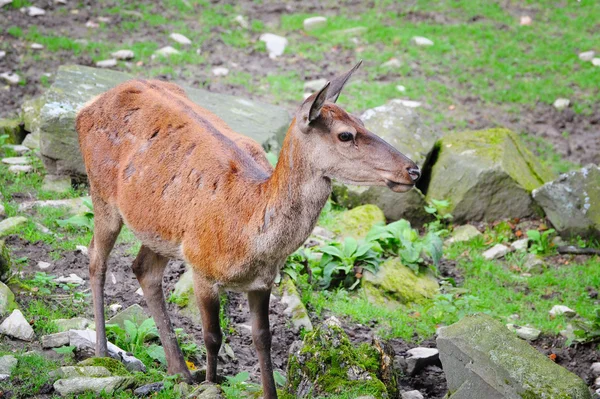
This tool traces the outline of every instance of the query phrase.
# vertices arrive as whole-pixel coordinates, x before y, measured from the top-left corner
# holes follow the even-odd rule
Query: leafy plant
[[[129,320],[124,320],[124,328],[123,328],[116,324],[107,324],[106,327],[107,332],[114,340],[115,344],[125,350],[134,354],[144,350],[144,342],[158,337],[158,330],[153,319],[152,318],[148,318],[138,326],[137,324]]]
[[[541,232],[537,230],[528,230],[527,233],[528,238],[531,243],[530,250],[531,253],[541,255],[545,255],[549,254],[553,252],[554,246],[551,240],[551,235],[556,231],[553,229],[548,229],[547,231]]]
[[[83,201],[83,203],[89,210],[81,214],[75,215],[67,219],[59,220],[55,222],[61,227],[68,227],[76,229],[81,228],[88,230],[92,230],[94,225],[94,218],[93,205],[91,199],[85,198]]]
[[[309,262],[315,261],[314,256],[311,250],[307,248],[301,247],[288,257],[284,266],[280,272],[287,274],[293,281],[297,281],[299,275],[305,270],[311,270],[308,268]],[[277,280],[276,283],[280,283]]]
[[[575,336],[575,341],[582,343],[596,342],[600,341],[600,307],[595,310],[595,316],[592,320],[582,319],[573,320],[574,327],[576,328],[573,332]]]
[[[247,382],[249,378],[249,373],[244,371],[239,373],[232,377],[226,376],[227,381],[221,385],[221,387],[227,398],[236,398],[247,397],[248,390],[256,390],[257,388],[255,384],[251,384]]]
[[[0,134],[0,147],[4,146],[6,144],[7,140],[10,137],[6,134],[2,134],[1,136]]]
[[[380,259],[376,251],[379,248],[377,244],[372,242],[359,242],[355,239],[351,237],[346,237],[343,243],[334,242],[329,245],[319,249],[323,254],[319,266],[312,271],[321,276],[320,285],[327,289],[331,284],[333,280],[341,280],[348,289],[352,290],[359,284],[363,269],[373,273],[377,272],[380,261]]]
[[[450,213],[444,213],[445,210],[449,208],[450,204],[449,200],[438,200],[432,199],[424,208],[426,212],[434,216],[436,220],[428,224],[427,225],[428,231],[433,231],[438,233],[438,235],[446,235],[449,231],[443,227],[454,218]]]

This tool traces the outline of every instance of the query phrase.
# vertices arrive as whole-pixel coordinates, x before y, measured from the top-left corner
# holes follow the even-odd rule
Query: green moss
[[[386,220],[383,211],[375,205],[368,204],[360,206],[342,213],[337,218],[337,222],[334,228],[334,232],[346,236],[351,236],[358,239],[364,238],[373,226],[379,223],[385,223]]]
[[[91,357],[93,358],[86,359],[78,363],[79,366],[98,366],[105,367],[112,375],[119,376],[130,376],[131,374],[119,360],[113,359],[109,357]]]
[[[12,265],[9,251],[3,240],[0,240],[0,279],[3,279],[7,277],[11,269],[11,265]]]
[[[4,135],[8,135],[7,142],[11,144],[20,144],[23,140],[25,136],[25,132],[23,128],[23,122],[21,118],[9,118],[5,119],[0,119],[0,136]]]

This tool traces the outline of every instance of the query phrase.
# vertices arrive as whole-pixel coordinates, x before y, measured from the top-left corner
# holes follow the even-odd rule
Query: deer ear
[[[330,85],[330,81],[315,95],[311,95],[307,100],[304,105],[308,110],[308,123],[312,122],[320,116],[321,109],[328,97],[328,93]]]
[[[359,68],[362,63],[361,59],[353,68],[344,74],[340,75],[331,80],[331,84],[329,88],[328,93],[327,100],[335,103],[337,100],[343,88],[346,83],[350,78],[355,71]]]

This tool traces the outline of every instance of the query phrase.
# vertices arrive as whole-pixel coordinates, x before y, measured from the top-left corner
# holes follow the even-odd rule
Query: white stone
[[[229,72],[229,69],[224,67],[216,67],[212,69],[212,72],[214,76],[221,77],[227,76]]]
[[[81,245],[77,245],[76,247],[76,251],[77,250],[83,254],[87,256],[88,254],[88,248],[85,246]]]
[[[7,355],[0,357],[0,375],[5,375],[10,376],[14,368],[17,366],[18,362],[17,358],[11,355]]]
[[[69,335],[70,345],[75,346],[79,352],[80,351],[91,356],[95,353],[96,332],[91,330],[70,330]],[[127,369],[131,371],[141,371],[145,372],[146,368],[141,361],[110,342],[107,342],[108,355],[113,358],[122,361]]]
[[[73,273],[72,273],[68,276],[62,276],[55,279],[56,282],[60,283],[81,285],[85,283],[85,281],[80,277]]]
[[[417,347],[407,351],[408,357],[406,358],[407,368],[407,372],[410,376],[415,374],[426,366],[436,364],[439,360],[439,351],[435,348],[431,348]]]
[[[248,29],[250,25],[249,24],[249,23],[245,17],[241,15],[237,15],[234,19],[234,21],[238,23],[239,26],[245,29]]]
[[[507,328],[512,331],[516,333],[516,335],[522,339],[529,341],[533,341],[539,338],[541,331],[534,328],[515,325],[513,324],[507,324]]]
[[[29,165],[13,165],[8,168],[9,172],[17,174],[24,173],[28,173],[32,171],[33,171],[33,167]]]
[[[396,90],[403,93],[407,91],[406,90],[405,86],[401,85],[397,85],[396,88]]]
[[[397,58],[393,58],[389,60],[381,65],[381,67],[388,68],[398,68],[402,66],[402,62],[398,59]]]
[[[600,66],[600,58],[593,58],[592,61],[591,61],[593,65],[597,67]]]
[[[27,8],[27,14],[32,17],[41,16],[41,15],[45,15],[46,11],[38,7],[32,6],[31,6]]]
[[[112,59],[108,59],[96,62],[96,66],[100,68],[109,68],[113,67],[117,65],[117,60],[113,58]]]
[[[99,27],[99,24],[96,22],[92,20],[90,20],[86,22],[85,26],[88,28],[95,29]]]
[[[176,42],[183,45],[188,45],[192,44],[192,41],[190,39],[183,35],[178,33],[171,33],[170,38]]]
[[[42,261],[39,261],[37,265],[41,270],[45,270],[51,267],[52,265],[51,263]]]
[[[404,399],[424,399],[424,396],[417,390],[414,390],[410,391],[406,391],[401,394],[401,398]]]
[[[531,25],[532,21],[532,18],[529,16],[525,15],[520,17],[520,25],[525,26]]]
[[[14,217],[8,218],[0,222],[0,236],[2,235],[8,231],[13,229],[26,223],[27,222],[27,218],[20,216],[16,216],[18,217]]]
[[[289,41],[284,37],[270,33],[265,33],[260,36],[260,41],[265,42],[268,53],[270,58],[274,59],[282,55]]]
[[[41,337],[42,348],[55,348],[67,345],[69,345],[69,331],[64,331],[66,332],[62,332],[46,335]]]
[[[303,21],[304,30],[309,31],[315,30],[323,28],[327,25],[327,18],[322,16],[318,16],[316,17],[312,17],[308,18]]]
[[[410,108],[416,108],[421,106],[422,104],[421,102],[409,100],[395,99],[394,99],[390,101],[393,102],[400,104],[405,107]]]
[[[0,333],[8,336],[26,341],[33,341],[35,334],[32,328],[27,321],[20,310],[16,309],[9,315],[0,326]]]
[[[483,253],[483,257],[488,260],[496,259],[504,257],[509,251],[509,248],[502,244],[496,244],[496,245],[489,249]]]
[[[574,317],[576,314],[576,312],[568,307],[563,305],[556,305],[552,307],[552,308],[549,312],[550,318],[554,318],[560,315],[563,315],[567,317]]]
[[[143,296],[143,294],[144,296],[143,291],[141,287],[139,288],[134,292],[138,295]]]
[[[168,57],[175,54],[180,54],[180,51],[170,46],[166,46],[159,49],[154,52],[153,56],[161,56]]]
[[[4,51],[0,51],[0,60],[4,58],[6,56],[6,52]]]
[[[14,1],[12,0],[0,0],[0,8],[4,7],[4,6],[12,3]]]
[[[419,36],[416,36],[411,39],[411,40],[415,45],[420,46],[430,46],[434,45],[434,42],[431,40],[427,38]]]
[[[511,242],[511,248],[516,251],[523,251],[527,250],[528,244],[528,238],[524,238],[513,242],[512,244]]]
[[[135,56],[134,52],[131,50],[126,49],[122,49],[115,52],[111,53],[111,56],[118,60],[129,60],[134,58]]]
[[[320,90],[324,87],[328,80],[324,79],[317,79],[315,80],[311,80],[304,83],[304,91],[307,92],[311,92],[311,94]]]
[[[7,158],[2,158],[2,163],[10,165],[27,165],[31,164],[31,160],[29,158],[25,157],[11,157]]]
[[[22,154],[27,152],[31,150],[28,147],[21,145],[6,144],[5,143],[4,148],[7,148],[19,154]]]
[[[44,49],[44,46],[42,44],[36,43],[32,43],[30,46],[31,49],[38,50]]]
[[[594,377],[600,377],[600,362],[596,362],[591,365],[590,369]]]
[[[15,73],[6,72],[1,74],[0,73],[0,78],[1,78],[9,84],[14,85],[18,84],[20,81],[20,77],[19,75]]]
[[[593,51],[587,51],[579,54],[579,59],[583,61],[592,61],[595,55],[595,52]]]
[[[109,307],[110,310],[114,313],[118,312],[122,307],[122,305],[120,304],[111,304]]]
[[[5,210],[5,209],[4,205],[0,203],[0,217],[2,217],[6,215]]]
[[[561,110],[567,108],[570,104],[570,100],[568,99],[563,98],[559,98],[554,101],[553,105],[556,109]]]

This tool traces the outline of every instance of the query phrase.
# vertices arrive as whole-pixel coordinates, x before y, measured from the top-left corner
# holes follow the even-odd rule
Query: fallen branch
[[[587,255],[600,255],[600,250],[592,248],[583,248],[572,246],[559,246],[557,249],[560,254],[564,254]]]

